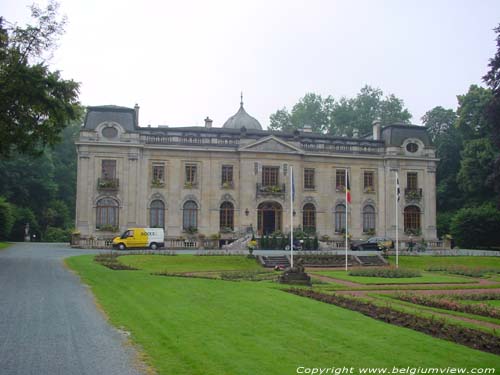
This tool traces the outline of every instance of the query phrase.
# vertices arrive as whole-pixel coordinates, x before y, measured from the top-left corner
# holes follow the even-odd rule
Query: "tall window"
[[[410,190],[417,190],[418,188],[418,180],[417,176],[418,176],[417,172],[408,172],[407,175],[407,189]]]
[[[416,234],[414,235],[420,234],[420,219],[421,213],[419,207],[415,206],[409,206],[404,209],[404,229],[406,233]]]
[[[231,165],[224,165],[222,166],[221,177],[221,184],[228,187],[232,186],[233,182],[233,166]]]
[[[185,202],[183,208],[183,228],[184,230],[188,230],[197,229],[197,216],[198,208],[196,202],[190,200]]]
[[[116,160],[102,160],[102,164],[101,177],[105,179],[115,179],[116,177]]]
[[[368,233],[366,232],[375,231],[375,208],[371,205],[366,205],[363,209],[363,232]]]
[[[344,190],[346,185],[346,173],[345,169],[340,169],[336,170],[336,189],[339,190]]]
[[[279,181],[279,167],[262,166],[262,185],[265,186],[274,186],[278,185]]]
[[[316,211],[314,206],[312,203],[308,203],[304,205],[303,210],[303,228],[305,232],[311,233],[316,232]]]
[[[156,164],[158,165],[153,165],[152,176],[152,183],[156,185],[163,185],[165,181],[164,165],[162,164]]]
[[[223,202],[220,207],[220,229],[221,231],[228,230],[233,230],[234,228],[234,207],[232,203],[228,202]]]
[[[307,189],[314,189],[315,187],[315,169],[311,168],[305,168],[304,171],[304,188]]]
[[[372,171],[364,171],[363,182],[364,180],[364,190],[367,191],[374,191],[374,172]]]
[[[344,232],[346,227],[346,206],[343,204],[338,204],[335,208],[335,230],[337,233]]]
[[[150,209],[150,226],[154,228],[164,228],[165,226],[165,222],[164,218],[165,212],[165,207],[164,203],[160,200],[155,200],[151,202]]]
[[[193,164],[187,164],[185,167],[185,183],[194,186],[197,184],[197,166]]]
[[[97,202],[96,213],[97,213],[96,220],[96,227],[99,228],[106,226],[118,227],[119,222],[118,221],[118,211],[119,207],[117,201],[111,198],[102,198]]]

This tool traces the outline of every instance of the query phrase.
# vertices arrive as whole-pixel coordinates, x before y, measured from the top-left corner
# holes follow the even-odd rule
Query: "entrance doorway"
[[[275,202],[262,202],[258,207],[258,235],[268,235],[276,231],[281,231],[282,227],[282,207],[279,203]]]

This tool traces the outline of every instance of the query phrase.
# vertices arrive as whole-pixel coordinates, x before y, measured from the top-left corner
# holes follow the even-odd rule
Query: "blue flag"
[[[294,181],[293,168],[291,168],[291,190],[292,198],[292,202],[294,202],[295,198],[295,186]]]

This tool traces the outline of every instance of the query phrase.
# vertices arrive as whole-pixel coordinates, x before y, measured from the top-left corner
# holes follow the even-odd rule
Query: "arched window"
[[[223,202],[220,207],[220,229],[222,232],[225,231],[234,230],[234,207],[232,203],[228,202]]]
[[[420,219],[421,213],[419,207],[415,206],[409,206],[404,209],[404,229],[406,233],[417,235],[421,234],[420,223]]]
[[[96,228],[101,228],[105,226],[118,227],[119,223],[118,218],[118,213],[119,207],[118,203],[115,199],[109,198],[103,198],[97,201],[96,210]]]
[[[150,226],[154,228],[164,228],[165,226],[165,217],[164,219],[165,211],[165,207],[164,203],[160,200],[155,200],[151,202],[150,209]]]
[[[316,232],[316,212],[315,207],[312,203],[308,203],[303,206],[303,228],[305,232],[312,233]]]
[[[338,204],[335,208],[335,231],[338,233],[345,232],[346,224],[346,206],[343,204]]]
[[[191,200],[185,202],[183,208],[183,229],[186,230],[190,230],[197,229],[197,216],[198,208],[197,203]]]
[[[376,226],[375,223],[375,208],[371,205],[366,205],[363,210],[363,232],[367,233],[368,232],[375,231]]]

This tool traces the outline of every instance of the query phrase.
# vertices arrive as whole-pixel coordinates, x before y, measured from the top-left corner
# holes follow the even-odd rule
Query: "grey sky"
[[[141,126],[164,124],[174,126],[202,125],[207,114],[214,120],[214,126],[220,126],[237,111],[242,90],[246,111],[267,127],[270,114],[285,106],[289,109],[308,91],[339,98],[343,96],[352,97],[366,84],[381,88],[385,94],[393,93],[404,100],[413,116],[412,122],[419,124],[421,116],[428,110],[438,105],[456,109],[456,95],[465,94],[470,84],[479,84],[495,51],[493,28],[500,23],[500,1],[338,1],[316,0],[186,1],[60,0],[62,13],[69,17],[66,32],[51,63],[53,68],[60,69],[65,77],[81,82],[81,102],[85,105],[115,104],[132,107],[136,102],[141,106],[140,121]],[[29,20],[29,0],[1,0],[2,15],[8,20],[22,24]]]

